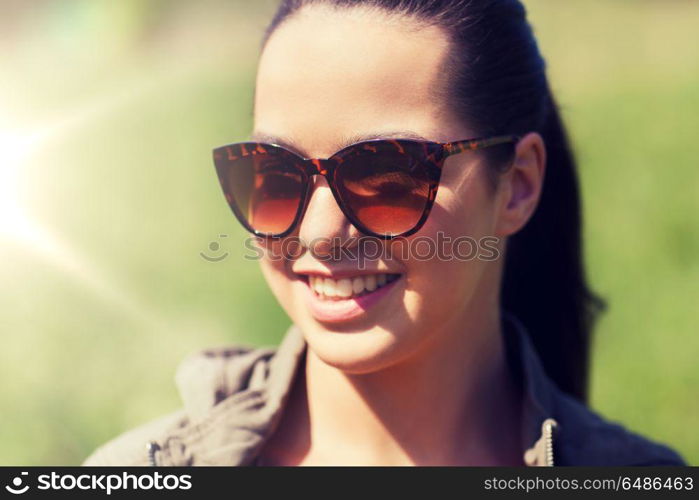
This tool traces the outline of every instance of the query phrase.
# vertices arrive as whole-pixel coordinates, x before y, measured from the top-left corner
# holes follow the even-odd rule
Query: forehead
[[[421,26],[413,19],[387,15],[381,11],[355,8],[334,11],[318,5],[303,9],[295,16],[281,24],[270,38],[260,60],[256,82],[254,115],[255,131],[288,139],[304,146],[309,156],[332,154],[342,139],[360,134],[407,129],[434,135],[441,124],[443,130],[445,100],[442,96],[445,77],[440,68],[449,47],[446,35],[439,27]]]

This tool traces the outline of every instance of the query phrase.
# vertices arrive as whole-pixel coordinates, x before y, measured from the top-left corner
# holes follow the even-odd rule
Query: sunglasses
[[[240,142],[213,149],[213,158],[219,181],[228,204],[238,220],[250,232],[263,238],[280,238],[291,234],[302,220],[311,192],[311,180],[314,175],[324,176],[341,211],[358,230],[367,235],[384,239],[410,235],[418,231],[426,221],[435,200],[445,158],[452,155],[507,143],[516,143],[520,138],[514,134],[487,138],[480,138],[444,143],[403,139],[379,139],[360,142],[347,146],[327,159],[307,159],[279,145],[259,142]]]

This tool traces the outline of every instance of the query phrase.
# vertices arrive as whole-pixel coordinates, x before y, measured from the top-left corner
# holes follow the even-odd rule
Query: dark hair
[[[525,134],[531,131],[539,132],[546,143],[547,169],[538,208],[524,228],[508,239],[501,297],[502,308],[514,314],[526,327],[547,373],[560,388],[583,402],[587,402],[589,351],[591,332],[597,315],[604,307],[603,301],[591,292],[586,282],[582,257],[580,198],[574,157],[546,76],[546,64],[540,53],[524,7],[519,0],[282,0],[263,37],[262,47],[278,26],[305,5],[322,4],[337,8],[368,7],[378,8],[390,14],[407,15],[426,24],[439,26],[449,34],[452,47],[445,62],[449,98],[458,116],[479,131],[480,136],[503,134]],[[490,161],[496,173],[502,162]]]

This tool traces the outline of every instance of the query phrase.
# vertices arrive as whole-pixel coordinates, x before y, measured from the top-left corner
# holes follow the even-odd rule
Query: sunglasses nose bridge
[[[332,170],[333,162],[331,159],[309,159],[306,164],[310,167],[309,170],[309,175],[321,175],[327,177]]]

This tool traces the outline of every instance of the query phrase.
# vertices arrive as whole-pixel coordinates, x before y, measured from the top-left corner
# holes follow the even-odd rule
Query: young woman
[[[255,90],[252,140],[216,148],[213,156],[224,193],[237,219],[256,237],[265,279],[293,323],[278,349],[239,347],[206,350],[185,359],[176,376],[185,404],[181,410],[128,432],[99,448],[84,464],[221,465],[646,465],[684,463],[675,452],[608,421],[586,408],[589,337],[601,302],[589,291],[582,267],[580,205],[574,159],[546,76],[545,65],[519,0],[283,0],[265,34]]]

